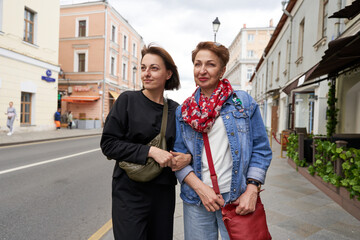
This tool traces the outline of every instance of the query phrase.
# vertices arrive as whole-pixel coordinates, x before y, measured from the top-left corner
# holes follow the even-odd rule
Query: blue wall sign
[[[57,80],[54,78],[49,77],[53,74],[52,73],[51,70],[47,70],[46,73],[47,76],[41,76],[41,79],[46,81],[49,82],[54,82]]]

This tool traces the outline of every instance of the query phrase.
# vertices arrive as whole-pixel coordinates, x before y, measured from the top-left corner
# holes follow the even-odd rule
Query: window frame
[[[127,61],[123,61],[122,66],[122,79],[124,82],[128,82],[127,75],[128,68],[128,64]]]
[[[74,53],[74,72],[82,73],[87,72],[88,72],[88,50],[75,50]],[[85,64],[84,68],[85,66],[85,71],[83,72],[84,71],[79,71],[79,54],[85,54],[85,60],[84,58],[85,63],[84,66]]]
[[[119,31],[117,31],[118,29],[116,25],[112,23],[111,26],[111,36],[110,40],[115,43],[117,43],[118,38],[117,34],[118,35],[117,33]]]
[[[89,17],[80,17],[76,18],[76,19],[75,36],[80,38],[83,37],[88,37],[89,25]],[[81,36],[79,35],[80,27],[80,21],[84,21],[86,22],[85,31],[85,36]]]
[[[128,35],[124,33],[123,36],[123,40],[122,38],[123,42],[122,40],[123,47],[123,50],[126,51],[128,51],[128,41],[129,43]]]
[[[24,32],[23,41],[28,42],[26,43],[34,44],[35,42],[35,36],[36,18],[36,12],[26,7],[24,9]],[[31,26],[32,24],[32,30],[31,34],[32,38],[32,41],[29,41],[27,36],[29,32],[27,31],[28,27],[28,22]],[[26,13],[29,13],[33,15],[33,21],[30,20],[32,19],[27,19],[28,14]]]
[[[32,116],[31,111],[32,113],[32,93],[26,92],[21,92],[21,96],[20,119],[20,123],[22,126],[27,125],[31,125],[31,120]],[[31,99],[27,102],[23,101],[23,98],[25,94],[28,94],[30,98]],[[29,111],[27,112],[25,111],[26,107],[26,105],[29,105]],[[26,122],[26,115],[28,115],[28,122]]]

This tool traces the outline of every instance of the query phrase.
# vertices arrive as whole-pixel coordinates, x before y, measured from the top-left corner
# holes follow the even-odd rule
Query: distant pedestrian
[[[68,112],[67,120],[68,124],[68,128],[72,129],[73,116],[71,111]]]
[[[56,111],[58,112],[55,112],[54,116],[54,120],[56,125],[56,129],[60,129],[61,123],[61,110],[60,108]]]
[[[5,113],[7,116],[7,126],[9,129],[9,133],[6,134],[9,136],[11,136],[13,133],[13,129],[14,131],[13,125],[15,118],[17,118],[16,110],[13,106],[13,102],[9,102],[9,107],[7,109],[7,113]]]

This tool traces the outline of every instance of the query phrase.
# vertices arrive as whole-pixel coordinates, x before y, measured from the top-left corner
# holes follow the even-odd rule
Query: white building
[[[230,57],[229,62],[227,65],[227,70],[224,76],[226,78],[230,81],[234,89],[240,89],[249,92],[251,91],[251,86],[249,82],[253,73],[258,62],[261,57],[265,47],[269,40],[275,28],[274,29],[272,21],[271,19],[269,27],[265,27],[247,28],[245,23],[229,47]]]
[[[286,7],[282,16],[257,66],[251,80],[253,88],[252,95],[259,103],[268,129],[278,133],[285,129],[292,128],[305,127],[309,133],[326,134],[326,116],[328,87],[328,82],[332,75],[330,71],[319,72],[321,61],[328,46],[329,42],[345,34],[348,23],[344,19],[334,18],[329,18],[332,14],[342,9],[347,5],[351,4],[351,1],[341,0],[337,1],[319,0],[290,0]],[[353,19],[353,24],[358,21]],[[341,94],[340,99],[345,98]],[[313,73],[321,73],[316,75]]]
[[[3,114],[6,110],[10,101],[12,101],[17,112],[18,120],[14,122],[15,131],[33,131],[51,129],[55,128],[53,116],[57,109],[57,78],[59,70],[58,61],[59,31],[59,1],[21,0],[14,1],[0,0],[0,112],[0,123],[6,123],[6,115]],[[2,129],[5,129],[2,124]]]

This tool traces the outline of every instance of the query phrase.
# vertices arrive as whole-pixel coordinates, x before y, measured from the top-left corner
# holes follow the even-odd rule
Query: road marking
[[[7,173],[8,173],[12,172],[29,168],[45,164],[62,160],[69,158],[74,157],[85,154],[97,151],[101,150],[99,149],[101,148],[96,148],[98,149],[95,149],[78,153],[66,156],[53,159],[47,160],[40,162],[27,165],[6,170],[0,171],[0,175]]]
[[[101,227],[98,231],[91,236],[88,240],[98,240],[102,238],[107,232],[111,230],[112,226],[112,219],[110,219],[106,224]]]

